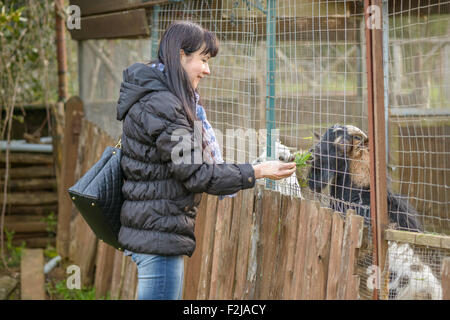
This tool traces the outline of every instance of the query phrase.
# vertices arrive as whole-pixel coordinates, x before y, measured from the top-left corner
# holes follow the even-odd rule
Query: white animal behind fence
[[[284,195],[289,195],[304,199],[301,193],[300,186],[297,179],[295,171],[292,175],[287,178],[280,180],[275,182],[275,187],[274,191],[277,191]],[[281,143],[278,139],[275,142],[275,159],[280,159],[282,160],[289,159],[292,155],[290,148]],[[264,162],[269,160],[267,157],[267,147],[263,146],[261,149],[263,150],[259,157],[252,162],[252,164],[256,164]]]
[[[440,281],[436,278],[431,269],[427,264],[423,263],[408,243],[389,242],[388,256],[389,270],[389,282],[388,286],[389,292],[389,299],[396,300],[442,300],[442,289]],[[366,274],[371,274],[373,271],[370,267],[366,269]]]

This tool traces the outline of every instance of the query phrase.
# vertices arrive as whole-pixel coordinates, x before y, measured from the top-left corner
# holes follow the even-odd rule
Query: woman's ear
[[[182,66],[184,67],[185,65],[187,56],[183,49],[180,49],[180,61]]]

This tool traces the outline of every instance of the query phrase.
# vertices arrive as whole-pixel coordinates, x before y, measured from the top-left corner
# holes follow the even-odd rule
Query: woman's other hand
[[[274,180],[279,180],[288,177],[294,173],[296,169],[296,162],[291,162],[287,163],[278,161],[267,161],[260,164],[253,166],[255,173],[255,178],[257,179],[264,178],[268,178]]]

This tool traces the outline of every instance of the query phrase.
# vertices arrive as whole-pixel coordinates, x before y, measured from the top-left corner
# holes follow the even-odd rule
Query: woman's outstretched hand
[[[278,161],[267,161],[260,164],[253,166],[255,173],[255,179],[268,178],[274,180],[279,180],[288,177],[294,173],[296,169],[296,162],[291,162],[287,163]]]

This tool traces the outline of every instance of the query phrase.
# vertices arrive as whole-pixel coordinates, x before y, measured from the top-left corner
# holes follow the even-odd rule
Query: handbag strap
[[[115,146],[115,148],[117,148],[121,149],[121,136]]]

